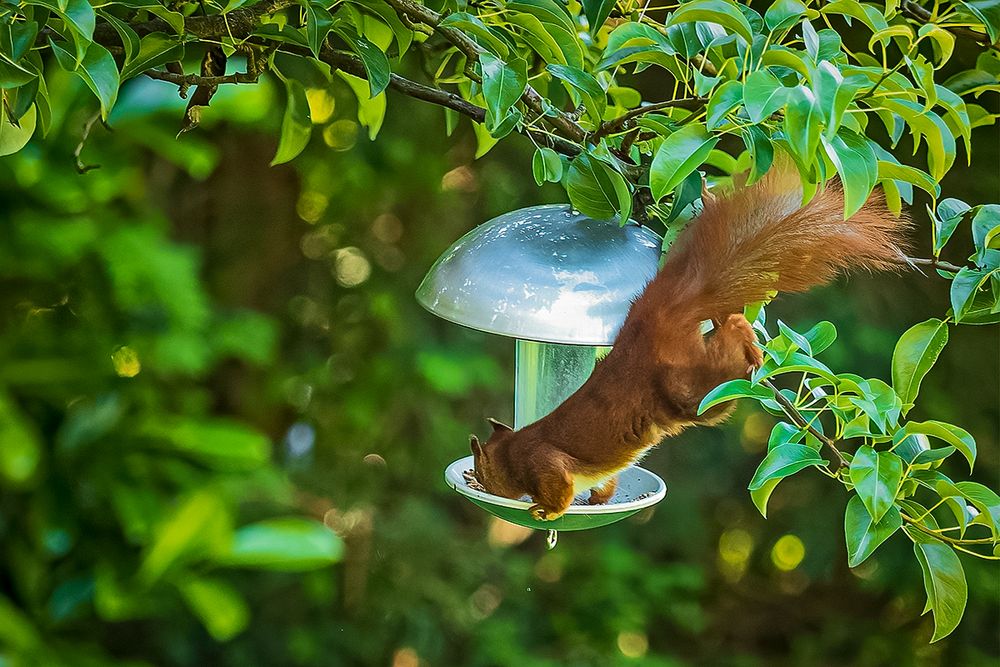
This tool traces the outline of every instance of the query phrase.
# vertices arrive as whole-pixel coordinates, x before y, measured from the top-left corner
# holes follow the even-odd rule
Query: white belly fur
[[[662,431],[660,431],[660,437],[656,438],[653,442],[640,452],[629,462],[625,465],[609,473],[601,475],[594,476],[578,474],[573,476],[573,488],[574,496],[578,496],[588,491],[593,488],[602,486],[606,482],[616,476],[623,470],[638,463],[655,444],[657,444],[662,437]]]

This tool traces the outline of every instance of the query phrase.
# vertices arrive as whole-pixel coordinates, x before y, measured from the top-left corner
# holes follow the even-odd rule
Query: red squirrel
[[[725,381],[747,377],[763,362],[753,329],[742,313],[745,305],[765,299],[774,291],[799,292],[831,281],[839,271],[854,268],[884,270],[899,267],[907,221],[888,212],[881,195],[875,193],[859,211],[844,221],[844,193],[838,184],[829,184],[802,207],[802,192],[797,172],[774,168],[761,181],[726,196],[705,196],[701,214],[682,232],[668,252],[664,266],[633,303],[610,352],[597,365],[588,380],[550,414],[517,431],[492,419],[493,433],[484,444],[471,435],[475,478],[492,494],[509,498],[532,497],[531,515],[540,520],[555,520],[567,510],[577,493],[590,489],[590,504],[606,503],[615,492],[618,473],[638,460],[664,437],[676,435],[689,425],[713,425],[728,416],[731,406],[718,406],[699,416],[697,407],[709,391]],[[700,333],[700,322],[712,320],[716,328],[706,337]]]

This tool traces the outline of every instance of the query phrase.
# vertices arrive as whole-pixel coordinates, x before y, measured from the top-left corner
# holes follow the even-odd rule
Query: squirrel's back
[[[744,305],[765,299],[773,292],[800,292],[831,281],[840,271],[861,268],[873,271],[900,268],[905,258],[904,250],[908,219],[895,216],[886,208],[882,194],[874,192],[862,208],[848,219],[844,219],[844,194],[838,182],[829,184],[801,207],[802,191],[797,173],[786,169],[774,169],[753,185],[724,196],[705,196],[703,212],[681,233],[667,255],[666,263],[648,290],[658,292],[656,302],[670,309],[670,319],[719,319],[742,310]]]

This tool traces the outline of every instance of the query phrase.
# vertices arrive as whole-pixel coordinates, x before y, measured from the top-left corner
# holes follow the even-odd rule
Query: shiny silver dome
[[[627,314],[631,301],[657,273],[662,239],[654,232],[631,222],[621,228],[616,221],[598,221],[572,211],[568,205],[544,205],[512,211],[483,224],[463,236],[437,260],[415,293],[419,303],[432,313],[450,321],[487,332],[544,342],[589,345],[611,345]]]

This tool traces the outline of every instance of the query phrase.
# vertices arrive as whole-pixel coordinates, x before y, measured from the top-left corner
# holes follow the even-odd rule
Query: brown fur
[[[850,220],[843,220],[843,193],[835,184],[820,192],[805,206],[799,207],[801,196],[797,174],[774,169],[763,181],[725,197],[705,197],[703,213],[682,233],[670,251],[663,269],[633,304],[610,353],[597,366],[584,385],[547,416],[517,431],[496,422],[490,439],[482,445],[473,437],[476,476],[489,492],[511,498],[531,495],[535,517],[552,520],[562,515],[573,501],[575,476],[578,489],[591,487],[590,502],[605,502],[613,495],[616,474],[639,459],[665,436],[673,436],[692,424],[714,424],[725,418],[730,410],[720,407],[698,416],[697,407],[709,390],[726,381],[746,376],[763,361],[753,330],[741,313],[746,304],[766,299],[772,291],[797,292],[831,281],[839,271],[853,268],[890,269],[898,266],[906,221],[892,216],[876,194]],[[711,319],[717,328],[705,338],[699,332],[699,322]]]

